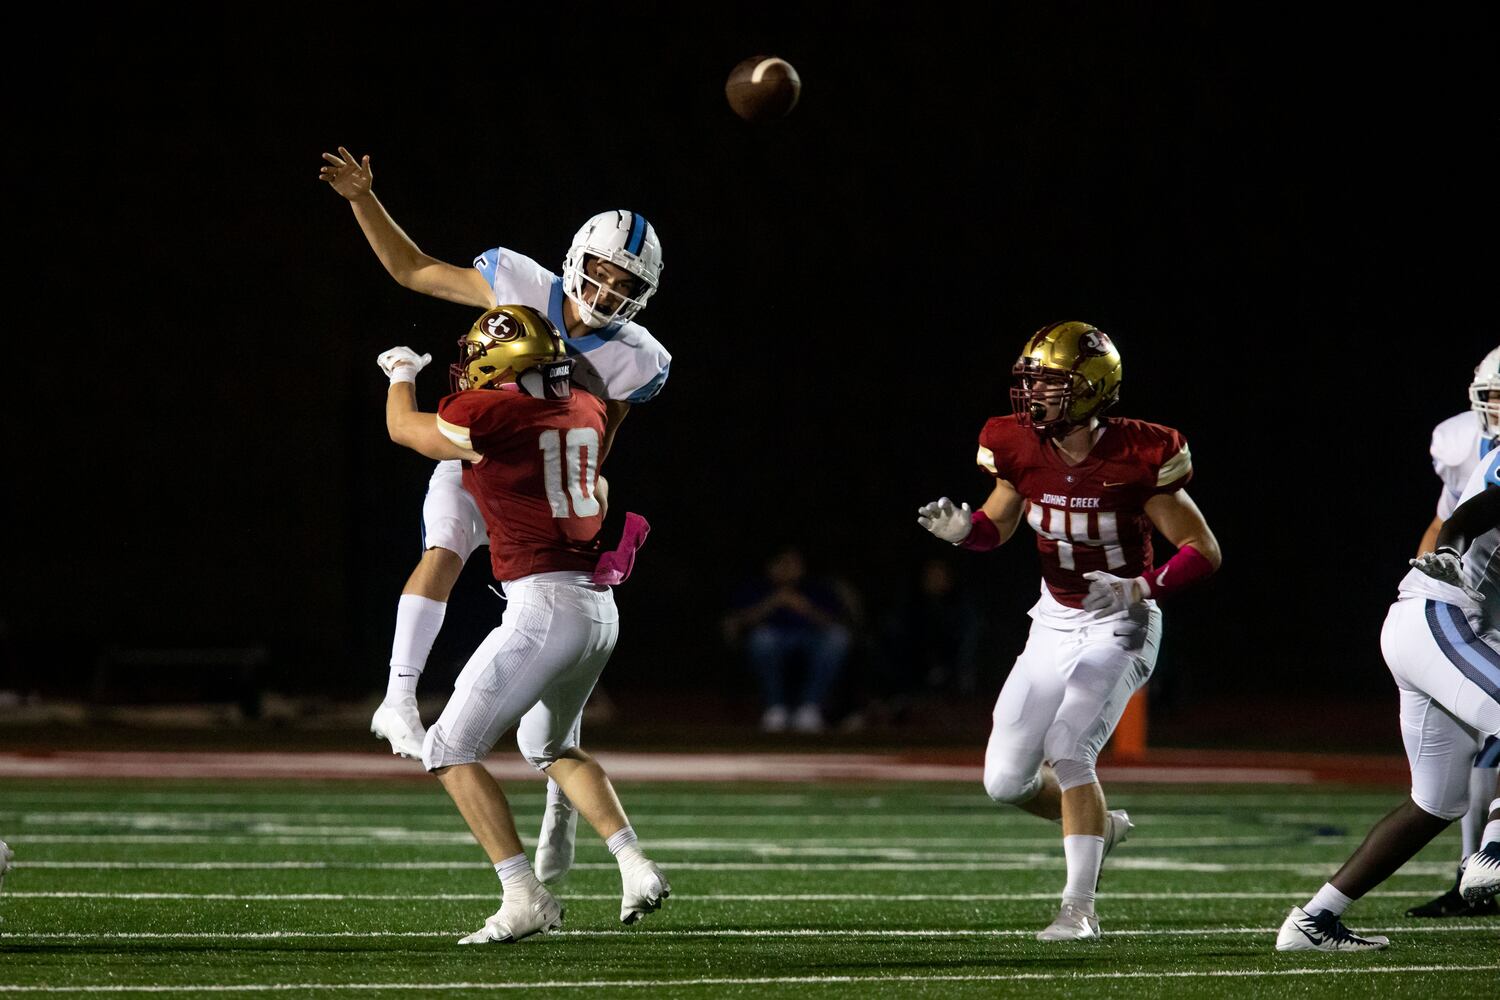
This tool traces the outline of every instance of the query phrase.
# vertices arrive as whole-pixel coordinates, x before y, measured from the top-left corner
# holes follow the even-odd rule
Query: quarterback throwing
[[[1037,937],[1051,942],[1099,937],[1094,894],[1103,857],[1133,828],[1124,811],[1109,812],[1094,766],[1132,694],[1152,675],[1162,626],[1156,602],[1213,574],[1222,559],[1216,539],[1185,489],[1193,474],[1189,446],[1177,430],[1141,421],[1103,416],[1119,397],[1121,358],[1107,334],[1084,322],[1061,322],[1044,327],[1029,338],[1013,369],[1012,414],[991,418],[980,432],[977,462],[993,479],[993,489],[978,511],[943,498],[920,508],[918,523],[944,541],[980,552],[1007,542],[1024,518],[1035,534],[1044,577],[1029,636],[997,699],[984,767],[985,788],[992,798],[1061,824],[1068,874],[1059,914]],[[1175,555],[1159,567],[1153,559],[1152,528],[1178,548]]]

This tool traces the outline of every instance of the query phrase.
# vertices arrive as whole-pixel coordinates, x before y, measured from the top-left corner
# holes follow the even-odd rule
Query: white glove
[[[1484,595],[1469,586],[1463,575],[1461,557],[1451,549],[1441,549],[1410,560],[1409,564],[1429,577],[1460,589],[1475,602],[1483,603]]]
[[[1121,578],[1102,571],[1094,571],[1083,574],[1083,578],[1090,581],[1089,590],[1083,601],[1084,609],[1095,612],[1098,617],[1105,617],[1137,605],[1149,597],[1151,592],[1149,584],[1144,577]]]
[[[389,378],[392,385],[401,382],[414,382],[421,369],[431,362],[432,358],[430,353],[418,355],[408,347],[401,346],[389,349],[378,356],[377,363]]]
[[[972,513],[968,504],[964,503],[956,507],[949,498],[945,497],[918,508],[918,524],[937,537],[956,545],[965,540],[972,530]]]

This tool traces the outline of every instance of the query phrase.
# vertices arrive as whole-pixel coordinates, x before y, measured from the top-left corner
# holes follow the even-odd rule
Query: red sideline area
[[[426,773],[418,761],[377,753],[317,752],[166,752],[46,751],[0,753],[0,778],[211,779],[423,779]],[[982,755],[968,750],[928,750],[899,753],[683,753],[600,752],[596,755],[614,778],[627,781],[753,781],[776,782],[856,781],[954,781],[980,783]],[[1404,757],[1162,749],[1130,762],[1102,763],[1098,771],[1104,783],[1205,784],[1313,784],[1321,782],[1403,785],[1409,781]],[[514,755],[497,754],[486,766],[500,780],[540,779],[536,771]]]

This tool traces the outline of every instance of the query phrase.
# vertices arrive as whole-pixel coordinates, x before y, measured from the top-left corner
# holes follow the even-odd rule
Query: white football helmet
[[[591,328],[601,328],[613,322],[627,322],[644,307],[657,286],[663,266],[661,246],[654,228],[640,213],[618,210],[598,214],[587,221],[574,237],[563,266],[563,287],[566,294],[575,304],[584,323]],[[586,272],[585,263],[590,255],[628,271],[637,278],[640,286],[633,297],[627,297],[605,287]]]
[[[1475,370],[1475,377],[1469,387],[1471,410],[1479,417],[1482,436],[1489,439],[1500,438],[1500,347],[1488,353]]]

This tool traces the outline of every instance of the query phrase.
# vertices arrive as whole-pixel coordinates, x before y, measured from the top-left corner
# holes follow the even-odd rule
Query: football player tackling
[[[431,458],[462,462],[461,475],[489,530],[492,567],[508,598],[502,624],[483,641],[462,670],[446,708],[424,737],[422,761],[441,781],[494,866],[503,886],[503,906],[462,943],[511,942],[559,927],[563,909],[532,872],[503,792],[480,762],[512,725],[523,757],[557,783],[617,857],[623,883],[621,920],[627,924],[658,908],[671,890],[661,870],[644,855],[604,770],[577,745],[577,720],[618,638],[618,617],[609,585],[623,579],[646,529],[642,518],[627,527],[625,545],[602,560],[596,542],[606,510],[597,464],[603,438],[605,403],[570,386],[571,367],[562,339],[542,312],[509,304],[487,311],[461,341],[461,362],[452,369],[457,392],[443,399],[436,414],[417,412],[413,382],[430,357],[395,347],[378,358],[391,381],[385,414],[391,439]]]
[[[320,177],[347,200],[376,257],[399,284],[424,294],[483,309],[506,302],[540,310],[565,337],[566,352],[575,359],[573,381],[606,402],[606,421],[598,463],[609,453],[616,431],[632,405],[654,398],[668,378],[671,356],[634,318],[655,292],[663,268],[661,246],[653,226],[639,213],[612,210],[590,218],[574,237],[559,275],[513,250],[497,246],[476,257],[471,268],[452,265],[426,255],[391,218],[372,190],[373,174],[368,156],[358,159],[341,146],[338,155],[324,153]],[[420,758],[423,734],[415,692],[465,560],[488,543],[480,511],[465,486],[458,462],[446,461],[436,466],[422,510],[423,551],[399,598],[386,695],[370,722],[375,735],[389,740],[396,754]],[[571,867],[577,814],[551,781],[539,840],[537,870],[544,882],[563,878]]]
[[[1411,796],[1372,828],[1356,851],[1306,904],[1293,908],[1281,927],[1275,944],[1278,951],[1356,952],[1383,949],[1390,942],[1383,936],[1354,934],[1341,921],[1344,910],[1390,876],[1467,810],[1474,759],[1486,737],[1500,737],[1500,644],[1493,629],[1500,614],[1500,487],[1500,451],[1494,451],[1472,473],[1459,504],[1437,534],[1435,551],[1420,557],[1402,580],[1381,632],[1381,651],[1399,690],[1401,730],[1411,773]],[[1500,789],[1486,789],[1492,796],[1480,847],[1465,859],[1459,887],[1462,898],[1476,906],[1500,891]]]
[[[1068,875],[1058,917],[1036,937],[1045,941],[1092,939],[1100,936],[1094,897],[1102,859],[1132,828],[1124,811],[1109,812],[1095,772],[1096,758],[1118,722],[1130,695],[1148,680],[1157,658],[1161,615],[1155,604],[1215,572],[1222,558],[1214,535],[1184,488],[1193,475],[1189,447],[1177,430],[1136,420],[1104,417],[1120,395],[1121,358],[1108,336],[1085,322],[1064,322],[1044,327],[1029,339],[1013,369],[1012,414],[990,418],[980,433],[977,461],[994,479],[994,488],[978,511],[943,498],[920,508],[918,522],[942,540],[980,552],[1007,542],[1024,518],[1035,534],[1044,577],[1027,643],[999,693],[985,759],[984,784],[991,798],[1061,824]],[[1161,567],[1153,562],[1153,527],[1178,549]]]

